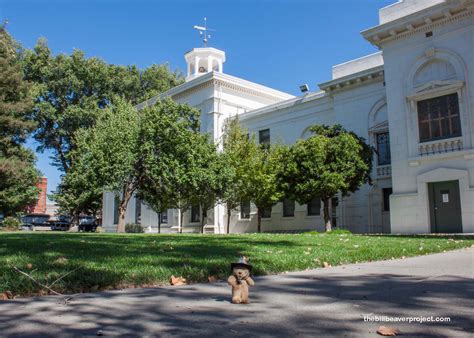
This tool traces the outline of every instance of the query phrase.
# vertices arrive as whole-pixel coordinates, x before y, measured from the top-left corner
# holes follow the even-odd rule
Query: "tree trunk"
[[[261,208],[257,208],[257,230],[259,234],[261,231]]]
[[[332,231],[332,227],[330,215],[329,210],[329,204],[330,200],[331,199],[327,198],[323,200],[324,207],[323,205],[323,210],[325,225],[325,231],[328,232]]]
[[[205,219],[204,211],[202,207],[201,208],[201,231],[200,231],[202,235],[204,233]]]
[[[183,215],[184,213],[182,209],[178,209],[180,210],[180,214],[179,219],[180,217],[179,228],[179,233],[182,233],[183,225]]]
[[[127,186],[124,190],[122,199],[121,199],[118,211],[119,211],[119,218],[117,226],[117,233],[124,233],[125,231],[125,217],[128,204],[129,201],[133,193],[133,189],[130,188],[130,185],[127,185]]]
[[[56,142],[55,149],[57,152],[60,159],[60,161],[63,167],[64,172],[66,173],[69,171],[69,167],[68,163],[66,159],[66,156],[63,151],[61,146],[62,142],[60,141],[61,142]]]
[[[121,206],[120,205],[118,212],[119,210],[119,217],[116,231],[118,232],[116,233],[124,233],[125,231],[125,218],[126,208],[124,208]]]
[[[158,213],[158,233],[161,233],[161,213],[162,212]]]
[[[227,226],[226,233],[229,234],[230,232],[230,222],[231,214],[231,210],[228,205],[227,208]]]

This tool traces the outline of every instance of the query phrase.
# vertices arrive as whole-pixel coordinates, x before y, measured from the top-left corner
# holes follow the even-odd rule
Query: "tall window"
[[[267,147],[271,146],[270,145],[270,129],[259,130],[259,143],[264,146]]]
[[[461,129],[458,98],[457,93],[455,93],[417,102],[420,142],[424,142],[447,138],[461,136]]]
[[[309,216],[313,216],[320,215],[321,203],[321,201],[319,197],[313,198],[310,203],[307,204],[307,213]]]
[[[378,165],[387,165],[391,163],[390,146],[389,132],[384,132],[376,134],[377,151]]]
[[[198,205],[193,205],[191,208],[191,223],[200,222],[200,206]]]
[[[271,218],[272,209],[271,205],[270,207],[263,208],[262,211],[262,218]]]
[[[240,207],[240,215],[241,219],[249,219],[250,217],[250,201],[242,201]]]
[[[390,206],[389,199],[390,201],[390,196],[392,193],[392,188],[384,188],[382,189],[383,199],[383,211],[390,211]]]
[[[168,210],[164,210],[166,211],[161,212],[159,216],[160,218],[160,223],[168,223]]]
[[[141,224],[141,220],[142,206],[141,200],[137,197],[135,199],[135,223],[137,224]]]
[[[294,216],[295,206],[295,201],[287,198],[286,197],[283,201],[283,217],[292,217]]]

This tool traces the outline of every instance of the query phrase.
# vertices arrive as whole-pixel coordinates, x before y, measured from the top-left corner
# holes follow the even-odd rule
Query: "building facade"
[[[331,215],[336,226],[356,232],[413,233],[474,232],[474,0],[403,0],[379,10],[379,25],[362,32],[363,37],[379,48],[379,52],[335,66],[332,70],[332,79],[319,85],[321,91],[305,93],[297,97],[223,73],[225,53],[213,48],[196,48],[186,54],[187,74],[185,83],[139,105],[138,109],[169,96],[175,101],[188,103],[201,111],[201,131],[210,133],[216,142],[221,138],[226,119],[238,116],[242,124],[263,143],[276,141],[291,144],[310,135],[309,127],[315,124],[339,124],[363,137],[377,149],[373,172],[373,186],[366,185],[348,197],[334,196],[331,205]],[[320,201],[316,200],[308,205],[299,205],[289,200],[285,200],[265,212],[262,224],[262,231],[324,230]],[[184,214],[184,224],[179,225],[177,210],[169,210],[165,215],[157,215],[141,201],[135,199],[130,202],[127,212],[127,222],[140,223],[153,233],[161,222],[163,231],[172,232],[179,230],[194,232],[198,230],[201,213],[196,207]],[[232,214],[230,232],[256,232],[256,207],[244,203],[238,212]],[[206,232],[225,233],[225,206],[217,205],[208,215]],[[106,228],[114,230],[117,218],[113,193],[105,193],[103,203],[103,223]]]

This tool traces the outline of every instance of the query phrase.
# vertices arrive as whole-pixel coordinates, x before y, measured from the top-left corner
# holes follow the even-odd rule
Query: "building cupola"
[[[206,46],[211,36],[208,32],[214,30],[207,28],[207,18],[204,18],[204,26],[194,26],[194,29],[197,29],[203,41],[203,47],[199,48],[195,48],[185,54],[185,58],[187,65],[187,72],[186,81],[188,81],[210,72],[223,72],[223,64],[225,61],[225,52],[211,47]]]
[[[208,47],[203,48],[195,48],[189,52],[185,54],[185,58],[187,65],[187,74],[186,81],[191,80],[197,77],[213,71],[223,73],[223,64],[225,61],[225,52],[214,48]]]

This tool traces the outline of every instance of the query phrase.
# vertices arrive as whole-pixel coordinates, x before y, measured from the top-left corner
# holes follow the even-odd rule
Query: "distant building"
[[[50,220],[57,220],[58,218],[58,212],[59,206],[53,203],[49,203],[47,204],[46,205],[46,211],[45,213],[50,216]]]
[[[48,181],[47,177],[41,177],[38,182],[37,186],[40,190],[38,198],[35,204],[32,205],[27,208],[27,213],[36,213],[45,214],[47,210],[47,181]]]

